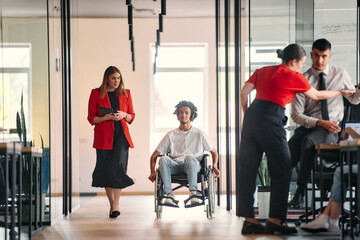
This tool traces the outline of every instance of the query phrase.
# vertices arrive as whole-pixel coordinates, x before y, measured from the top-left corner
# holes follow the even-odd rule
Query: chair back
[[[356,105],[352,104],[344,97],[343,96],[344,106],[344,116],[341,122],[340,123],[341,130],[339,134],[339,140],[342,140],[343,132],[345,128],[345,123],[348,122],[360,122],[360,104]]]
[[[314,171],[314,184],[319,185],[320,178],[323,179],[324,189],[329,190],[331,189],[333,177],[333,173],[339,165],[339,151],[336,149],[323,149],[321,154],[322,160],[322,164],[323,168],[322,169],[323,173],[322,177],[320,175],[320,161],[319,157],[315,162]],[[344,131],[346,122],[360,122],[360,105],[356,105],[352,104],[343,96],[344,108],[344,116],[342,120],[339,125],[341,128],[339,135],[339,141],[342,140],[343,131]]]
[[[4,205],[6,201],[5,190],[6,190],[5,177],[5,172],[3,171],[2,164],[1,164],[0,165],[0,205]],[[0,160],[0,164],[1,162]]]

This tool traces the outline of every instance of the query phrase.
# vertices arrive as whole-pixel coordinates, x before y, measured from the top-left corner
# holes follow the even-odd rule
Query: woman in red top
[[[109,66],[104,73],[103,81],[100,87],[92,90],[89,100],[88,111],[88,120],[90,124],[95,125],[94,132],[94,142],[93,146],[96,150],[97,162],[92,176],[93,178],[92,187],[104,187],[110,204],[109,218],[117,218],[120,214],[118,205],[122,189],[134,184],[133,180],[126,174],[128,158],[128,151],[129,147],[134,148],[127,124],[131,124],[135,116],[130,91],[125,89],[122,77],[119,69],[113,66]],[[109,113],[101,117],[99,108],[105,108],[112,109],[113,113]]]
[[[293,100],[296,93],[302,93],[307,97],[314,99],[324,99],[346,94],[351,94],[353,91],[318,91],[311,86],[306,78],[301,74],[297,72],[303,65],[306,59],[306,54],[303,48],[297,44],[291,44],[284,49],[283,54],[283,63],[280,65],[266,67],[256,70],[243,87],[241,91],[241,105],[244,112],[244,117],[243,128],[241,136],[239,170],[239,210],[238,215],[246,218],[245,219],[242,230],[242,234],[264,233],[272,234],[276,232],[283,234],[292,234],[297,232],[295,228],[288,227],[286,223],[287,203],[291,173],[291,162],[289,150],[284,127],[287,121],[285,114],[285,106]],[[255,190],[255,186],[257,171],[264,152],[267,156],[268,162],[267,161],[271,180],[271,188],[270,211],[265,227],[260,224],[254,217],[253,204],[253,194]],[[256,98],[252,103],[249,108],[247,106],[248,94],[256,88]]]

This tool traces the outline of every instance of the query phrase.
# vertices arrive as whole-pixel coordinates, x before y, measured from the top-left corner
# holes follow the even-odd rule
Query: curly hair
[[[197,113],[197,107],[190,101],[189,101],[183,100],[185,101],[180,101],[175,107],[176,109],[173,114],[175,114],[176,115],[178,120],[179,120],[179,111],[181,107],[186,107],[190,108],[191,111],[190,120],[191,121],[195,120],[198,114]]]

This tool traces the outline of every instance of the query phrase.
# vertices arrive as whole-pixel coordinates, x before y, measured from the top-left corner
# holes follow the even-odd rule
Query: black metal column
[[[71,198],[72,194],[71,183],[71,55],[70,48],[71,50],[70,41],[70,21],[71,17],[70,12],[70,0],[61,0],[61,28],[62,50],[62,85],[63,121],[63,214],[66,215],[71,212]]]
[[[230,0],[225,0],[224,9],[224,15],[225,19],[224,23],[225,33],[225,103],[225,111],[226,117],[225,115],[226,127],[225,125],[226,131],[226,196],[227,202],[226,207],[227,211],[232,209],[232,176],[231,172],[232,168],[231,159],[231,146],[230,123],[230,95],[229,90],[230,92],[229,79],[229,45],[230,37],[229,39],[230,33]]]
[[[236,193],[236,215],[239,216],[238,211],[239,207],[238,203],[239,195],[238,187],[239,183],[238,179],[239,175],[238,173],[239,167],[239,160],[240,162],[239,153],[239,149],[241,138],[241,113],[242,115],[240,102],[241,80],[240,52],[241,40],[241,21],[240,23],[241,17],[241,5],[240,0],[234,0],[235,4],[234,5],[234,31],[235,37],[234,41],[235,61],[235,115],[235,140],[236,156],[235,154],[236,162]]]
[[[360,25],[360,0],[357,0],[357,25],[356,32],[357,30],[356,41],[356,53],[357,51],[356,60],[356,84],[359,84],[360,78],[359,80],[360,75],[359,77],[360,72],[359,71],[360,65],[359,61],[360,53],[359,40],[360,42],[360,29],[359,31]]]
[[[50,70],[50,20],[49,22],[50,17],[49,13],[50,11],[49,4],[49,0],[47,0],[47,39],[48,59],[48,89],[49,99],[51,99],[50,86],[50,81],[51,77]],[[48,128],[49,136],[49,146],[51,146],[51,120],[50,122],[51,117],[51,113],[50,109],[51,109],[50,103],[48,106],[49,117],[48,122],[49,120],[49,130]],[[50,210],[48,214],[49,218],[49,221],[47,222],[51,222],[51,198],[51,197],[49,197],[49,208]],[[51,196],[51,184],[48,185],[50,196]],[[50,179],[50,171],[46,173],[48,175],[48,179]],[[49,169],[51,169],[51,161],[49,161]],[[58,61],[58,59],[55,60]]]
[[[220,98],[220,93],[219,95],[220,90],[219,85],[220,84],[219,77],[220,70],[218,69],[220,68],[219,63],[219,53],[220,33],[220,0],[215,0],[215,5],[216,25],[216,96],[217,102],[216,100],[217,116],[217,149],[219,153],[219,157],[220,155],[220,117],[219,119],[220,108],[219,104]],[[217,200],[218,206],[220,206],[221,194],[221,178],[218,178],[217,185],[217,191],[218,195],[217,196]],[[218,168],[221,172],[220,165],[220,161],[218,161]]]

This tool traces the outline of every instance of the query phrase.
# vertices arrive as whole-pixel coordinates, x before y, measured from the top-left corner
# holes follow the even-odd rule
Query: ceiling
[[[71,0],[71,7],[73,15],[80,17],[110,18],[127,17],[127,7],[124,0]],[[215,0],[166,0],[166,17],[215,17]],[[3,2],[1,11],[2,17],[43,17],[47,16],[46,6],[47,0],[12,0]],[[132,0],[133,10],[133,17],[140,18],[157,17],[161,10],[161,0]],[[60,0],[49,0],[49,5],[54,7],[53,11],[57,11],[60,4]]]
[[[77,17],[98,18],[127,18],[127,11],[126,0],[70,0],[72,15]],[[47,2],[55,15],[50,14],[50,16],[58,16],[59,12],[60,0],[0,0],[0,13],[2,17],[47,17]],[[166,0],[166,18],[192,18],[215,17],[215,0]],[[279,2],[267,0],[259,0],[256,4],[252,2],[252,16],[285,16],[289,14],[289,3],[285,0]],[[132,0],[133,10],[133,17],[138,18],[146,18],[157,17],[161,10],[161,0]],[[245,5],[246,0],[241,0],[241,6]],[[221,9],[221,13],[223,16],[224,7],[222,4]],[[248,15],[247,11],[241,14]],[[229,13],[233,16],[233,10]]]
[[[166,0],[166,17],[215,17],[215,0]],[[81,17],[127,17],[127,8],[125,4],[125,0],[78,0],[78,15]],[[153,17],[157,17],[161,10],[161,0],[132,0],[132,4],[134,8],[133,15],[135,17],[142,18]]]

